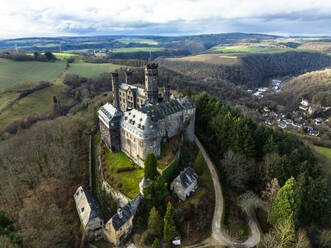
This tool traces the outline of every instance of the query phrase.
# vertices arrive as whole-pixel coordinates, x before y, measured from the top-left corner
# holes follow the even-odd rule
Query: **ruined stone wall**
[[[117,202],[120,207],[123,207],[131,201],[132,199],[129,198],[119,191],[113,188],[107,181],[103,180],[102,183],[102,189],[106,191],[107,193],[111,195],[112,199],[113,199]]]

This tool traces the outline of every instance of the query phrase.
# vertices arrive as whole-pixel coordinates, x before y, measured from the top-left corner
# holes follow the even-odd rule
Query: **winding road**
[[[201,151],[203,156],[210,171],[211,176],[213,181],[215,192],[215,207],[213,216],[212,227],[212,236],[213,240],[209,238],[209,239],[205,240],[201,245],[213,245],[217,244],[232,247],[245,247],[249,248],[254,247],[259,243],[260,239],[260,232],[256,223],[250,212],[245,211],[250,229],[250,236],[246,241],[241,243],[232,241],[222,230],[221,221],[222,219],[224,202],[222,190],[218,175],[214,165],[209,156],[200,142],[195,135],[195,142]]]

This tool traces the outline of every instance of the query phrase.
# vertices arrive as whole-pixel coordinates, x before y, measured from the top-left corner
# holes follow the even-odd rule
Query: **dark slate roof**
[[[115,230],[116,231],[120,229],[120,227],[124,225],[130,218],[133,214],[133,213],[132,209],[129,204],[126,205],[120,209],[121,213],[120,215],[119,212],[119,211],[111,218],[112,224]]]
[[[103,216],[99,207],[98,204],[93,196],[90,192],[90,191],[85,188],[85,187],[82,187],[82,188],[87,199],[87,201],[91,209],[90,215],[89,217],[89,221],[93,220],[93,219],[98,217],[102,219],[103,219]]]
[[[152,121],[156,122],[157,121],[163,119],[167,116],[178,112],[184,110],[183,106],[176,100],[171,100],[167,102],[163,102],[153,105],[148,105],[144,106],[139,109],[138,110],[146,114],[151,117]]]
[[[187,96],[181,99],[180,100],[181,105],[186,109],[190,109],[195,108],[195,104],[193,100]]]
[[[191,167],[188,167],[183,170],[185,171],[181,171],[179,176],[182,186],[183,184],[184,189],[188,188],[192,183],[198,179],[198,175],[195,172]]]
[[[112,104],[108,103],[107,103],[100,108],[100,109],[109,119],[110,121],[113,117],[117,117],[121,116],[121,112],[115,108]]]

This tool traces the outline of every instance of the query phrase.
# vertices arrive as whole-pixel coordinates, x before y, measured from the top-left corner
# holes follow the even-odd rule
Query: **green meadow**
[[[53,81],[57,79],[61,75],[64,70],[66,65],[65,61],[48,62],[28,61],[16,61],[5,59],[0,58],[0,90],[9,87],[13,86],[20,83],[27,82],[31,82],[36,83],[40,81]]]
[[[78,74],[80,76],[94,78],[105,72],[112,72],[122,66],[108,63],[102,64],[97,64],[82,62],[71,63],[69,68],[66,70],[66,60],[58,60],[54,62],[22,61],[16,61],[0,58],[0,132],[4,130],[8,125],[14,121],[24,119],[30,116],[41,115],[46,115],[51,113],[53,106],[53,96],[61,96],[62,102],[71,101],[61,94],[67,86],[63,85],[63,78],[66,73]],[[18,90],[26,89],[31,87],[41,81],[47,81],[52,83],[53,85],[44,89],[35,92],[21,99],[17,100],[19,94]],[[60,54],[70,56],[73,54]]]
[[[133,47],[129,48],[121,48],[113,49],[112,52],[117,53],[121,52],[125,53],[134,52],[138,52],[142,51],[143,52],[156,51],[160,51],[164,50],[164,48],[154,47]]]
[[[323,155],[329,159],[331,160],[331,148],[323,147],[314,145],[313,148],[319,153]]]
[[[83,77],[94,78],[105,72],[113,72],[113,71],[122,67],[124,66],[118,65],[107,63],[98,64],[96,63],[72,63],[69,68],[67,72],[67,73],[76,74]]]
[[[124,44],[135,43],[141,44],[158,45],[158,42],[152,39],[142,39],[136,38],[138,39],[131,38],[133,39],[128,38],[126,39],[118,39],[116,40]]]

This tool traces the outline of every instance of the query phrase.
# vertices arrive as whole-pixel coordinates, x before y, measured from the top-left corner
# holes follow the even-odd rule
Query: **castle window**
[[[81,212],[84,212],[84,208],[85,207],[81,208]]]

